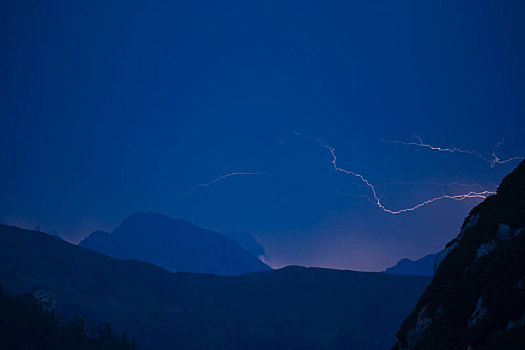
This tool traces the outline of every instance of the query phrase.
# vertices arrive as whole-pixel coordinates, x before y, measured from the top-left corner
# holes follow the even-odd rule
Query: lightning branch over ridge
[[[443,195],[426,200],[415,205],[414,206],[398,210],[393,210],[386,207],[381,201],[374,186],[361,174],[356,172],[339,167],[337,163],[337,158],[335,148],[330,145],[325,141],[315,138],[293,131],[292,134],[314,140],[319,143],[332,154],[332,160],[331,162],[335,170],[358,178],[369,188],[372,194],[373,198],[368,197],[368,199],[386,213],[393,214],[399,214],[416,210],[431,203],[445,199],[449,199],[459,201],[476,198],[484,199],[496,193],[495,191],[481,190],[483,191],[471,191],[462,194],[448,195]],[[281,143],[282,144],[286,140],[286,136]],[[338,193],[345,194],[340,192]]]
[[[476,156],[484,161],[489,163],[491,168],[493,168],[498,164],[504,164],[512,161],[525,159],[524,157],[517,156],[506,159],[500,159],[496,154],[496,150],[505,142],[506,134],[502,140],[495,145],[493,149],[491,154],[492,158],[488,158],[477,151],[463,149],[455,147],[452,148],[448,147],[434,146],[429,144],[423,143],[422,139],[417,135],[413,135],[419,142],[408,142],[400,140],[391,141],[383,140],[383,142],[403,145],[408,146],[417,146],[421,148],[426,148],[435,151],[454,153],[463,153],[472,155]]]

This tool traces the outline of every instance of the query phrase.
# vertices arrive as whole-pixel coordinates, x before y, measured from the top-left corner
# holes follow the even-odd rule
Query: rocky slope
[[[457,238],[450,242],[436,258],[434,278],[421,297],[416,307],[403,323],[398,333],[398,341],[393,349],[471,349],[524,349],[525,340],[525,160],[503,180],[495,195],[488,198],[470,212],[465,221]]]

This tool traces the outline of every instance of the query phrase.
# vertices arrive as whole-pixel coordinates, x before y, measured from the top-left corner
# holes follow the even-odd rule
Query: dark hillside
[[[399,349],[523,349],[525,340],[525,160],[510,174],[504,178],[495,195],[488,198],[475,208],[471,212],[465,220],[458,237],[448,244],[446,249],[438,254],[437,261],[443,260],[438,267],[434,278],[418,302],[417,306],[404,322],[398,333],[399,341],[394,348]]]
[[[0,284],[0,349],[15,350],[139,350],[138,346],[134,339],[129,340],[125,333],[119,336],[113,332],[110,324],[102,323],[88,331],[87,325],[83,319],[77,318],[72,321],[65,321],[55,316],[54,310],[44,310],[52,303],[47,303],[49,296],[37,290],[15,298],[9,295]],[[42,300],[47,301],[42,304]]]
[[[385,349],[393,342],[396,330],[429,281],[428,277],[398,276],[385,274],[298,267],[226,277],[202,274],[172,273],[154,265],[135,261],[118,260],[66,242],[43,233],[0,225],[0,282],[13,292],[19,294],[36,287],[56,295],[58,315],[69,317],[82,316],[88,321],[106,321],[112,324],[116,332],[126,331],[128,335],[135,336],[143,348],[176,349],[330,349],[334,348]]]

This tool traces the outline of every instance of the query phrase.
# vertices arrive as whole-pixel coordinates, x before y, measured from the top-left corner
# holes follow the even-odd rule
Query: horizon
[[[80,246],[81,241],[87,238],[94,232],[101,231],[105,232],[112,233],[118,226],[114,228],[107,231],[105,230],[96,230],[89,233],[85,236],[81,238],[76,242],[65,239],[59,234],[55,231],[49,231],[43,230],[38,227],[25,227],[22,225],[11,224],[0,222],[2,224],[15,227],[33,231],[38,231],[58,238],[63,240],[68,243],[75,245]],[[291,267],[296,266],[308,268],[312,267],[315,268],[322,268],[340,270],[344,270],[362,272],[385,272],[384,269],[375,271],[356,270],[340,268],[336,268],[328,266],[306,265],[288,264],[290,265],[274,266],[270,265],[265,259],[265,255],[260,255],[256,257],[262,262],[268,265],[273,269],[279,269],[287,267]],[[181,220],[194,224],[182,218],[171,217],[163,213],[151,212],[135,212],[137,213],[132,213],[122,220],[123,221],[130,216],[138,214],[158,214],[163,215],[171,219]],[[425,255],[418,258],[413,259],[403,258],[396,262],[396,263],[402,260],[407,260],[414,261],[424,257],[428,255],[438,253],[437,252],[433,253],[429,253]],[[239,245],[241,244],[229,237],[225,236],[223,232],[217,232],[222,236],[230,240]],[[387,266],[386,268],[395,266],[395,263],[391,266]],[[206,227],[200,227],[200,228],[208,230]],[[246,231],[250,234],[252,232]],[[258,238],[254,236],[255,240]],[[261,243],[258,240],[257,243]]]

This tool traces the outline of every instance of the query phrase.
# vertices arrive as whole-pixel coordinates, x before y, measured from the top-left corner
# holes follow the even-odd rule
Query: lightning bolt
[[[206,187],[225,179],[234,176],[243,176],[264,175],[270,175],[266,172],[233,172],[218,177],[206,183],[199,184],[190,190],[188,193],[189,194],[196,190],[197,188]]]
[[[517,156],[506,159],[500,159],[496,154],[496,150],[505,142],[506,134],[501,141],[496,144],[492,151],[492,159],[488,158],[477,151],[462,149],[455,147],[451,148],[447,147],[441,147],[435,146],[428,144],[423,143],[422,139],[418,135],[414,135],[415,138],[417,138],[418,142],[407,142],[399,140],[389,141],[383,140],[383,142],[396,144],[400,144],[408,146],[416,146],[429,149],[435,151],[454,153],[462,153],[474,155],[483,160],[484,161],[489,163],[491,168],[493,168],[498,164],[504,164],[512,161],[525,159],[524,157]]]
[[[491,195],[495,194],[497,192],[484,190],[480,191],[471,191],[467,193],[454,195],[444,195],[427,200],[411,207],[398,210],[393,210],[386,207],[381,201],[374,186],[361,174],[353,171],[342,168],[338,166],[336,153],[334,148],[324,141],[319,139],[313,138],[307,135],[304,135],[294,131],[292,134],[305,137],[309,139],[313,139],[319,143],[330,152],[332,156],[332,160],[331,162],[335,170],[358,178],[369,188],[372,194],[373,198],[367,198],[385,212],[391,214],[399,214],[417,210],[418,209],[429,204],[445,199],[449,199],[459,201],[476,198],[484,199]],[[281,144],[285,141],[283,140]]]
[[[480,189],[481,190],[485,190],[484,186],[483,186],[479,184],[467,184],[455,182],[445,183],[430,181],[411,181],[407,182],[401,181],[397,181],[393,182],[389,182],[378,184],[381,185],[418,185],[422,184],[426,185],[445,186],[450,186],[471,187],[476,187]]]
[[[495,154],[496,150],[505,140],[506,134],[501,141],[494,146],[492,153],[493,158],[491,162],[490,163],[492,168],[497,164],[505,164],[505,163],[517,160],[521,160],[525,159],[524,157],[517,156],[503,160],[502,160]]]

